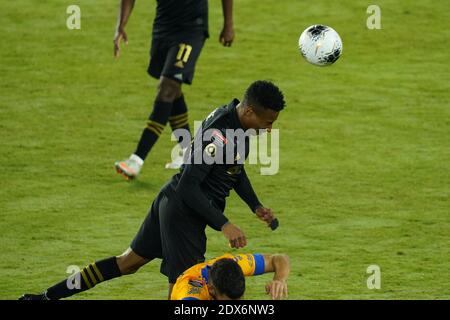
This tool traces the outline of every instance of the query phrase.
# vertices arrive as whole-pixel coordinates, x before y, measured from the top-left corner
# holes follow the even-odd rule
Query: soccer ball
[[[317,66],[324,66],[332,64],[341,56],[343,47],[341,39],[338,33],[330,27],[323,25],[312,25],[304,30],[301,35],[298,43],[300,52],[305,59],[310,63]]]

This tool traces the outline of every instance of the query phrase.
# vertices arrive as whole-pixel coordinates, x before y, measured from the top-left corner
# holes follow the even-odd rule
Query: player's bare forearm
[[[270,295],[272,299],[277,300],[288,297],[287,279],[289,275],[290,271],[290,265],[289,256],[282,254],[275,254],[273,255],[264,255],[265,268],[264,272],[274,272],[273,280],[269,282],[266,286],[266,293]]]
[[[136,0],[121,0],[121,2],[117,22],[116,31],[114,37],[114,55],[117,59],[120,55],[120,42],[123,41],[127,44],[128,43],[128,39],[127,35],[125,31],[125,27],[127,23],[133,9]]]
[[[230,47],[234,39],[233,18],[233,0],[222,0],[222,5],[224,20],[224,25],[219,37],[219,41],[226,47]]]
[[[233,0],[222,0],[222,6],[224,21],[224,26],[228,26],[232,28],[233,26]]]
[[[274,269],[274,275],[273,280],[283,281],[287,281],[290,271],[290,261],[288,256],[284,254],[275,254],[277,255],[272,255],[272,262]]]
[[[136,0],[121,0],[121,1],[118,18],[117,23],[117,30],[125,28],[126,25],[134,7],[135,1]]]

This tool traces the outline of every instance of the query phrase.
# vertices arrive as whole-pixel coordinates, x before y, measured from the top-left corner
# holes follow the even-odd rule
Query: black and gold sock
[[[98,284],[121,276],[120,270],[117,264],[116,257],[113,257],[92,263],[84,268],[79,272],[47,289],[46,293],[46,297],[51,300],[55,300],[65,298],[92,288]]]
[[[187,106],[184,99],[183,94],[181,97],[175,100],[173,104],[172,111],[169,118],[170,126],[176,137],[179,144],[181,144],[182,140],[182,136],[176,133],[175,130],[182,129],[187,130],[190,134],[190,130],[188,118],[188,113]],[[187,144],[191,141],[187,141],[182,144],[188,143]],[[184,147],[186,146],[181,146]]]
[[[144,160],[159,137],[164,129],[166,125],[171,112],[173,103],[159,101],[155,101],[153,110],[147,122],[147,127],[143,131],[139,142],[136,151],[133,153],[139,156],[143,160]]]

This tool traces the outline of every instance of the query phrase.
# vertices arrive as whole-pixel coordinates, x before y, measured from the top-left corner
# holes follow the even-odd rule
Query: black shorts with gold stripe
[[[182,33],[161,38],[153,38],[150,53],[150,61],[147,71],[149,75],[158,79],[163,76],[173,79],[181,83],[191,84],[194,76],[195,66],[207,36],[202,32],[196,32],[194,33]]]
[[[175,283],[178,276],[187,269],[192,266],[205,260],[204,255],[206,251],[206,237],[205,232],[206,224],[197,219],[186,206],[177,197],[173,192],[167,191],[161,191],[153,202],[150,210],[130,246],[135,253],[143,257],[151,260],[155,258],[162,259],[160,272],[169,278],[169,283]]]

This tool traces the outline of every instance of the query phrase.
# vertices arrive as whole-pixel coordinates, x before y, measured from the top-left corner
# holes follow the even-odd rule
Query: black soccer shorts
[[[140,256],[151,260],[155,258],[162,258],[161,269],[161,273],[167,276],[170,283],[175,283],[178,276],[192,266],[205,260],[204,255],[206,251],[206,236],[205,232],[206,224],[198,220],[180,200],[176,199],[175,195],[168,197],[164,192],[160,192],[154,201],[148,214],[135,237],[130,246],[133,251]]]
[[[180,34],[173,36],[169,36],[162,38],[153,39],[150,52],[150,61],[147,71],[149,75],[158,79],[163,76],[173,79],[181,83],[191,84],[194,76],[195,66],[198,59],[206,38],[204,33],[196,33],[186,35]]]

